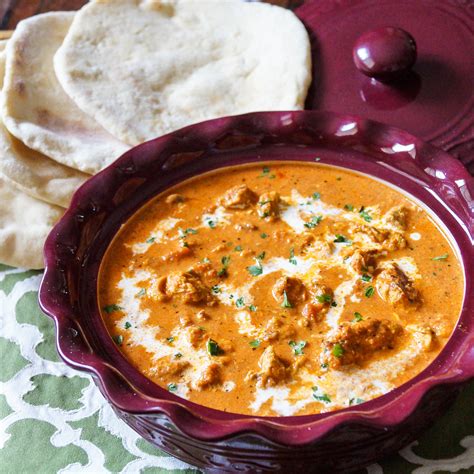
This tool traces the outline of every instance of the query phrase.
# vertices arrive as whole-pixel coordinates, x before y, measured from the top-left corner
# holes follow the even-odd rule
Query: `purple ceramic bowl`
[[[86,183],[77,191],[68,210],[49,236],[45,245],[46,269],[40,291],[40,306],[56,322],[58,351],[67,364],[93,374],[98,387],[120,417],[147,440],[171,454],[196,466],[214,471],[252,472],[287,471],[347,472],[361,467],[399,449],[410,442],[438,416],[454,398],[462,383],[474,376],[474,275],[466,270],[474,268],[474,182],[463,166],[447,154],[401,130],[358,118],[314,111],[257,113],[213,120],[188,127],[136,147]],[[113,343],[101,319],[97,301],[97,276],[104,252],[123,222],[152,197],[178,182],[219,167],[268,160],[316,161],[355,170],[391,183],[423,203],[446,227],[463,263],[466,287],[462,312],[454,333],[441,353],[429,367],[409,382],[381,397],[358,406],[323,414],[288,417],[260,417],[227,413],[201,406],[180,398],[153,383],[131,366]]]

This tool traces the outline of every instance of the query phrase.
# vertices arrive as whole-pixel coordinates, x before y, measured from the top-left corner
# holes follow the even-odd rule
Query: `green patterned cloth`
[[[120,472],[125,473],[195,473],[199,471],[151,446],[117,418],[88,375],[74,370],[59,360],[54,345],[54,327],[52,321],[39,310],[37,296],[42,273],[0,266],[0,473],[5,474],[94,473]],[[474,473],[474,384],[470,383],[450,411],[416,442],[404,449],[397,455],[373,465],[366,470],[370,474],[391,474],[410,473],[423,474],[447,472]]]

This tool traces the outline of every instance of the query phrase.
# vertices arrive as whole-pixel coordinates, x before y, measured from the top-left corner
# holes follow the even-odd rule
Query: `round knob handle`
[[[402,29],[393,27],[386,27],[364,33],[357,40],[353,49],[353,59],[356,66],[361,72],[368,76],[384,82],[389,82],[395,80],[406,73],[412,67],[416,60],[417,54],[417,47],[414,39],[409,33]]]

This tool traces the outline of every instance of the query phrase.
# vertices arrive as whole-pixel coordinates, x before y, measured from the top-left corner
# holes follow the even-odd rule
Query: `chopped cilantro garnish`
[[[243,297],[239,297],[236,301],[235,303],[237,308],[241,308],[245,306],[244,298]]]
[[[336,243],[351,243],[351,241],[344,236],[340,234],[336,234],[334,241]]]
[[[292,348],[295,355],[303,355],[304,353],[304,351],[303,350],[307,343],[304,341],[296,342],[292,340],[288,343]]]
[[[264,250],[263,252],[259,254],[256,258],[261,261],[262,260],[265,258],[266,253]]]
[[[177,359],[181,358],[183,356],[182,353],[178,352],[174,354],[174,358]]]
[[[371,222],[372,220],[372,218],[365,209],[366,208],[362,207],[361,208],[359,212],[359,215],[367,222]]]
[[[352,211],[354,210],[354,206],[351,204],[345,204],[344,207],[345,210]]]
[[[147,239],[146,242],[148,244],[149,244],[153,243],[156,239],[156,237],[151,237]]]
[[[110,304],[112,305],[107,305],[102,309],[108,314],[109,314],[115,311],[119,311],[123,309],[122,307],[116,304]]]
[[[206,221],[208,225],[211,229],[214,229],[216,226],[216,222],[210,219],[209,219]]]
[[[239,245],[235,247],[234,250],[238,252],[242,251],[243,249],[241,245]]]
[[[128,322],[125,322],[124,327],[125,329],[129,329],[133,326],[132,325],[131,323],[127,321]]]
[[[261,343],[259,339],[257,339],[250,341],[249,344],[252,348],[257,348],[259,347]]]
[[[320,194],[319,192],[315,192],[312,194],[312,198],[315,200],[319,200],[321,195]]]
[[[262,274],[263,272],[263,268],[259,259],[256,259],[256,265],[254,265],[247,267],[247,271],[253,276],[258,276]]]
[[[272,200],[267,200],[263,201],[259,201],[258,204],[259,206],[263,206],[264,205],[272,202]]]
[[[342,357],[345,351],[341,344],[337,343],[333,346],[332,351],[332,355],[333,355],[338,358]]]
[[[447,259],[449,255],[447,253],[433,258],[431,259],[434,261],[442,261]]]
[[[118,345],[121,346],[123,342],[123,336],[121,335],[117,335],[113,337],[114,342]]]
[[[177,384],[173,383],[169,383],[168,386],[168,391],[173,392],[177,391],[178,387]]]
[[[282,308],[291,308],[293,307],[289,300],[288,299],[286,291],[284,291],[283,294],[283,301],[281,305]]]
[[[321,369],[326,369],[330,366],[326,363],[323,363],[320,365]]]
[[[372,276],[364,273],[361,277],[361,279],[365,282],[370,282],[372,280]]]
[[[349,404],[350,406],[355,405],[357,405],[365,402],[364,401],[364,400],[360,398],[352,398],[349,400]]]
[[[222,351],[219,346],[217,342],[211,339],[210,338],[207,342],[207,352],[212,356],[217,356],[222,353]]]
[[[326,403],[330,403],[331,401],[330,397],[325,393],[318,393],[318,387],[314,386],[313,388],[312,386],[313,394],[313,398],[318,401],[320,401]]]
[[[331,303],[332,301],[332,296],[328,294],[324,294],[320,295],[317,295],[316,298],[318,302],[323,304],[326,303]]]
[[[355,322],[359,322],[363,320],[363,316],[358,312],[354,312],[354,317],[352,321]]]
[[[257,307],[256,306],[252,304],[252,305],[249,306],[248,309],[253,312],[257,311]]]
[[[146,294],[146,290],[145,288],[141,288],[140,291],[134,296],[140,297],[145,295]]]
[[[270,168],[266,166],[265,165],[262,169],[262,173],[258,176],[258,178],[262,178],[267,177],[270,179],[274,179],[275,177],[275,175],[273,174],[270,175]]]
[[[369,286],[369,288],[368,286],[365,292],[365,296],[368,298],[372,297],[374,293],[374,291],[375,291],[373,286]]]
[[[218,285],[213,285],[215,286],[212,286],[211,290],[213,294],[218,294],[222,292],[220,291],[222,291]]]
[[[172,336],[171,336],[166,339],[168,343],[172,343],[173,342],[175,338]]]
[[[294,265],[297,265],[297,261],[294,255],[294,249],[293,246],[290,250],[290,253],[289,262]]]
[[[218,272],[218,275],[219,277],[227,275],[227,269],[229,265],[230,261],[230,256],[224,256],[221,258],[221,262],[223,266]]]
[[[180,228],[179,230],[178,228],[178,233],[180,238],[186,238],[188,235],[193,234],[193,235],[198,233],[198,231],[192,228],[189,228],[184,230]]]
[[[310,221],[304,223],[304,227],[311,229],[316,227],[321,221],[324,218],[321,216],[312,216]]]
[[[261,232],[260,237],[264,239],[268,237],[269,236],[265,233],[262,233]]]
[[[331,303],[332,308],[333,307],[337,307],[337,302],[333,300]]]

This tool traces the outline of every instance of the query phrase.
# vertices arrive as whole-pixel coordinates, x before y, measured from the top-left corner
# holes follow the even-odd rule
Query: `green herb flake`
[[[321,369],[328,369],[329,365],[330,364],[325,363],[323,363],[320,365]]]
[[[263,240],[264,239],[268,237],[269,236],[265,233],[261,233],[260,236]]]
[[[311,229],[315,228],[321,222],[323,218],[322,216],[312,216],[311,220],[309,222],[305,222],[304,225],[305,228]]]
[[[237,246],[233,249],[237,252],[241,252],[243,249],[244,248],[240,245]]]
[[[356,405],[363,403],[364,403],[364,400],[360,398],[351,398],[349,401],[349,406]]]
[[[431,259],[434,261],[441,261],[448,260],[446,259],[450,256],[447,253],[433,258]]]
[[[131,328],[132,326],[132,324],[131,323],[127,321],[126,323],[125,321],[124,328],[127,330]]]
[[[261,342],[259,339],[257,339],[250,341],[249,344],[252,348],[258,348],[260,346]]]
[[[302,341],[298,342],[291,340],[288,344],[292,347],[294,354],[299,356],[300,355],[304,355],[304,351],[303,350],[307,344],[306,341]]]
[[[210,220],[207,220],[207,224],[211,229],[215,229],[216,227],[216,222],[212,220],[208,219]]]
[[[290,250],[290,253],[289,262],[294,265],[297,265],[297,261],[294,254],[294,249],[293,246]]]
[[[252,304],[252,306],[251,304],[248,308],[251,312],[255,312],[257,311],[257,307],[256,306]]]
[[[345,237],[346,236],[340,234],[336,234],[334,241],[336,243],[351,243],[351,241]]]
[[[345,351],[341,344],[337,343],[333,346],[332,351],[332,355],[338,358],[342,357]]]
[[[344,207],[345,210],[352,212],[354,210],[354,206],[351,204],[345,204]]]
[[[113,337],[114,342],[118,345],[120,346],[124,343],[123,342],[124,339],[122,335],[117,335]]]
[[[147,239],[146,242],[147,244],[151,244],[151,243],[155,242],[156,238],[157,237],[151,237]]]
[[[182,353],[178,352],[174,354],[174,358],[177,359],[179,359],[183,357]]]
[[[218,272],[218,276],[221,277],[227,275],[227,270],[230,263],[230,256],[224,256],[221,258],[221,262],[223,266]]]
[[[111,314],[112,312],[119,311],[123,310],[124,309],[120,306],[116,304],[110,304],[112,305],[107,305],[103,307],[103,309],[107,314]]]
[[[372,280],[372,276],[364,273],[361,277],[362,281],[366,282],[370,282]]]
[[[314,192],[312,195],[313,200],[319,200],[321,196],[319,192]]]
[[[363,316],[358,312],[354,312],[354,317],[352,321],[353,322],[359,322],[363,320]]]
[[[178,228],[178,234],[180,238],[185,238],[189,235],[193,235],[198,233],[198,231],[192,228],[188,228],[184,230],[180,228],[179,230]]]
[[[141,288],[140,291],[134,296],[141,297],[143,296],[146,295],[146,290],[145,288]]]
[[[286,291],[284,291],[283,294],[283,301],[281,305],[282,308],[291,308],[293,307],[288,298]]]
[[[332,301],[332,296],[328,294],[324,294],[320,295],[317,295],[316,298],[318,302],[322,304],[327,303],[331,303]]]
[[[171,344],[175,339],[173,336],[169,336],[171,337],[166,338],[167,342]]]
[[[236,301],[235,303],[237,308],[243,308],[245,305],[244,299],[243,297],[239,297]]]
[[[213,285],[215,286],[212,286],[211,290],[213,294],[217,294],[221,293],[222,290],[221,289],[218,285]]]
[[[259,259],[256,259],[256,265],[254,265],[247,267],[247,271],[253,276],[258,276],[262,274],[263,272],[263,268]]]
[[[360,209],[359,214],[366,222],[371,222],[372,220],[372,218],[365,209],[363,205]]]
[[[168,391],[172,392],[176,392],[178,388],[177,384],[175,383],[169,383],[167,387],[168,387]]]
[[[373,296],[374,292],[375,291],[373,286],[369,286],[365,291],[365,293],[364,293],[367,298],[369,298]]]
[[[330,403],[331,401],[330,397],[325,393],[318,393],[318,387],[314,386],[316,387],[312,387],[313,393],[313,398],[318,401],[326,403]]]
[[[266,253],[264,250],[263,252],[259,254],[256,258],[258,258],[256,259],[260,261],[263,260],[265,257]]]
[[[217,342],[211,339],[210,338],[207,342],[207,352],[212,356],[217,356],[222,353],[222,351],[219,346]]]

